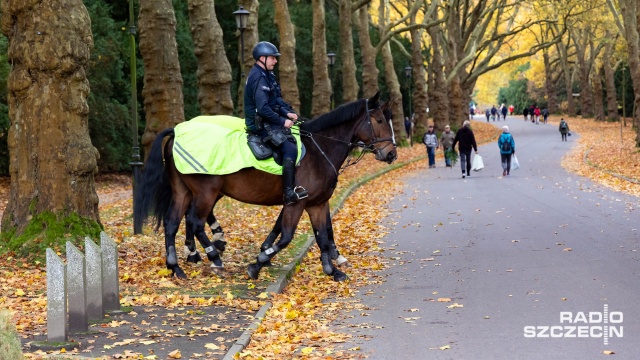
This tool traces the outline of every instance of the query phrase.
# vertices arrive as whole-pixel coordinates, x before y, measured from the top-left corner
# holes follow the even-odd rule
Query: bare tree
[[[181,75],[176,40],[176,22],[175,15],[171,0],[141,0],[139,16],[140,42],[140,50],[145,67],[144,86],[142,92],[146,117],[146,127],[141,142],[145,149],[145,158],[149,151],[151,144],[158,133],[166,128],[172,127],[184,121],[184,108],[182,88],[183,82]]]
[[[217,20],[214,5],[214,0],[188,0],[188,5],[190,29],[194,44],[194,53],[198,61],[197,77],[198,81],[198,99],[202,114],[219,114],[232,115],[234,109],[231,94],[231,67],[226,55],[222,38],[224,33]]]
[[[89,15],[81,0],[54,1],[40,1],[36,7],[34,1],[2,0],[2,30],[9,43],[9,60],[12,65],[7,84],[10,125],[8,136],[11,184],[8,203],[2,219],[2,231],[17,237],[30,225],[45,230],[57,223],[63,223],[74,214],[86,220],[87,227],[77,231],[86,233],[78,235],[90,235],[91,226],[99,231],[98,197],[95,190],[94,175],[97,170],[98,151],[91,143],[88,126],[88,105],[86,100],[90,91],[86,70],[93,44]]]

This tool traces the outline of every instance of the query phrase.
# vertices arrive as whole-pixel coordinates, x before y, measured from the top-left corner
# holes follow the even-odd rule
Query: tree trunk
[[[430,114],[433,119],[434,125],[440,128],[447,125],[451,125],[449,122],[449,105],[444,74],[444,66],[441,52],[440,37],[441,29],[437,26],[429,28],[428,32],[431,39],[432,47],[431,61],[428,65],[428,79],[429,83],[428,90],[430,110]]]
[[[300,100],[297,82],[297,69],[295,53],[296,44],[295,33],[289,14],[287,0],[274,0],[275,21],[279,31],[280,39],[280,45],[279,50],[281,54],[278,64],[278,73],[283,99],[293,106],[297,111],[300,111]]]
[[[389,93],[390,98],[395,100],[392,105],[393,121],[393,129],[396,134],[407,133],[402,129],[404,128],[403,115],[404,114],[402,100],[402,95],[397,75],[395,71],[394,62],[391,52],[389,41],[382,48],[382,56],[385,72],[385,80]]]
[[[88,108],[87,99],[90,89],[86,74],[86,70],[93,44],[89,14],[81,0],[53,1],[16,1],[2,1],[2,30],[8,39],[8,60],[12,64],[7,83],[10,126],[7,140],[10,156],[9,172],[11,177],[9,198],[2,220],[2,229],[6,234],[16,230],[13,236],[18,237],[30,224],[34,224],[45,232],[57,222],[64,222],[69,216],[78,215],[99,229],[98,197],[95,190],[94,175],[97,171],[98,150],[91,144],[88,126]],[[48,219],[40,216],[49,213],[55,214],[55,219]],[[74,231],[82,232],[89,229],[82,228]],[[72,235],[98,235],[86,233]]]
[[[247,76],[255,62],[252,56],[253,47],[259,42],[258,25],[259,2],[256,0],[239,0],[238,5],[243,6],[244,9],[250,12],[247,22],[247,26],[243,33],[237,32],[238,38],[237,44],[239,51],[238,61],[241,65],[241,77],[238,83],[238,97],[237,106],[238,116],[242,118],[244,117],[244,89]]]
[[[217,114],[232,115],[234,109],[231,94],[231,67],[226,55],[222,38],[224,33],[217,20],[213,0],[188,0],[190,29],[194,44],[194,53],[197,58],[198,64],[197,76],[198,82],[198,100],[202,114]]]
[[[571,117],[575,117],[576,113],[575,102],[573,98],[572,74],[568,59],[567,48],[561,40],[557,45],[559,59],[564,76],[564,80],[567,97],[567,114]]]
[[[611,63],[615,41],[611,41],[606,44],[605,48],[605,52],[603,60],[604,75],[605,81],[605,88],[607,96],[607,119],[617,121],[621,118],[619,118],[617,103],[617,92],[615,87],[614,72]],[[607,31],[606,38],[612,39],[611,33]]]
[[[467,103],[465,104],[462,86],[461,85],[461,81],[459,76],[455,75],[450,81],[448,90],[449,108],[449,117],[451,122],[457,126],[461,128],[463,122],[469,117],[465,115],[465,108],[469,107],[465,105],[469,104]]]
[[[424,30],[412,29],[410,32],[412,41],[411,44],[411,55],[413,90],[412,96],[413,104],[413,112],[415,113],[414,124],[417,134],[424,133],[427,129],[428,116],[427,109],[429,107],[424,65],[424,61],[422,55],[422,34]],[[443,131],[445,127],[437,126],[435,130]],[[412,23],[415,23],[415,14],[412,18]]]
[[[637,21],[640,16],[640,7],[636,0],[618,0],[623,18],[625,33],[625,37],[627,44],[629,54],[628,58],[634,92],[634,124],[636,127],[636,146],[640,146],[640,58],[640,22]]]
[[[546,49],[543,54],[543,58],[545,70],[545,90],[547,98],[547,108],[550,114],[555,114],[558,110],[557,97],[555,89],[555,84],[553,78],[553,72],[551,68],[549,55]]]
[[[181,75],[176,40],[176,20],[171,0],[141,0],[139,18],[140,40],[140,51],[143,59],[145,71],[144,82],[142,93],[146,117],[146,127],[141,142],[145,150],[145,160],[148,154],[152,142],[160,131],[174,126],[184,121],[184,108],[182,88],[183,82]]]
[[[605,119],[603,102],[603,98],[602,79],[604,75],[604,70],[602,67],[599,72],[594,71],[592,80],[593,86],[593,106],[595,119],[601,121]]]
[[[342,75],[343,83],[343,97],[342,101],[346,103],[357,100],[359,88],[356,77],[356,68],[354,56],[354,51],[352,29],[352,19],[351,0],[339,0],[339,26],[341,50]]]
[[[311,116],[315,117],[330,111],[332,93],[333,93],[331,81],[327,68],[328,64],[326,41],[325,0],[312,0],[313,16],[313,76],[312,105]]]
[[[592,97],[593,91],[590,80],[590,68],[584,60],[580,60],[580,56],[578,56],[578,61],[580,65],[580,88],[581,110],[581,114],[582,118],[593,118],[593,101]]]
[[[376,65],[376,57],[375,48],[372,46],[369,31],[369,17],[368,4],[359,9],[357,27],[362,56],[362,72],[363,94],[365,98],[371,97],[378,92],[378,81],[379,71]]]

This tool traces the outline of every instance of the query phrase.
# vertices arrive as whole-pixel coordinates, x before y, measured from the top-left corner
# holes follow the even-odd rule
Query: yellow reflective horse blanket
[[[199,174],[222,175],[233,173],[245,168],[252,167],[276,175],[282,175],[282,167],[271,158],[264,160],[257,160],[252,153],[248,145],[244,119],[224,115],[200,116],[179,124],[174,128],[175,134],[173,149],[175,166],[181,174]],[[301,143],[298,128],[294,127],[292,131],[298,145],[298,163],[302,154]]]

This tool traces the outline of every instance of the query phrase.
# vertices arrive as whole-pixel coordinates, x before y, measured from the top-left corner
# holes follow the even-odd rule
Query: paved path
[[[394,230],[384,239],[391,266],[383,275],[386,281],[378,287],[360,290],[359,297],[366,308],[350,314],[342,323],[353,326],[355,338],[343,348],[359,347],[372,359],[599,359],[605,350],[614,351],[617,359],[640,359],[640,224],[638,214],[640,199],[602,188],[583,178],[567,172],[560,166],[560,161],[577,139],[575,135],[561,143],[557,125],[535,125],[514,117],[507,120],[516,143],[516,151],[522,167],[503,179],[497,145],[493,143],[480,147],[486,168],[463,180],[458,165],[452,171],[439,163],[436,169],[425,169],[406,179],[405,194],[397,196],[391,204],[391,214],[384,222]],[[525,337],[526,326],[535,337],[547,326],[557,338]],[[612,325],[622,336],[613,333],[606,346],[600,329]],[[622,319],[622,323],[596,323],[602,316],[606,304],[610,321]],[[577,320],[592,312],[593,321],[570,323],[567,317]],[[570,336],[571,326],[583,326]],[[451,298],[450,302],[439,302],[438,298]],[[565,312],[565,322],[560,321],[561,312]]]

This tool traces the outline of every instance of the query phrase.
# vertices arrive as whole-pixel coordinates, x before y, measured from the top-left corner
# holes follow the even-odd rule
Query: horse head
[[[379,92],[372,97],[366,100],[367,112],[363,127],[361,125],[355,135],[361,141],[365,144],[365,148],[373,152],[377,160],[391,163],[397,159],[397,153],[393,129],[390,116],[393,99],[381,105],[379,103]]]

